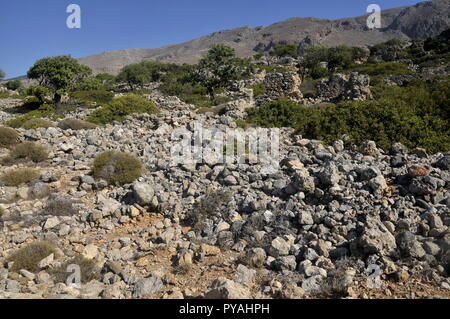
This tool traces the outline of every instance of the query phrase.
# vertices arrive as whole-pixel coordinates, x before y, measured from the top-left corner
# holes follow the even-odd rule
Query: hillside
[[[243,57],[270,50],[277,43],[299,43],[301,48],[305,48],[314,45],[334,46],[344,44],[352,46],[359,46],[372,45],[395,38],[404,39],[424,39],[438,34],[450,26],[450,0],[436,0],[419,3],[413,6],[391,9],[382,12],[382,29],[376,30],[369,30],[366,26],[367,15],[358,17],[334,20],[311,18],[293,18],[265,27],[259,27],[253,28],[246,26],[230,30],[219,31],[188,42],[154,49],[131,49],[107,52],[82,58],[78,61],[90,67],[97,73],[103,72],[117,74],[122,67],[126,65],[139,62],[145,59],[153,59],[166,62],[181,63],[196,63],[203,54],[213,45],[219,43],[224,43],[234,48],[239,56]]]

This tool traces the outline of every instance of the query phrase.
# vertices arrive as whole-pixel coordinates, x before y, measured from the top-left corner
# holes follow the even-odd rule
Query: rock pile
[[[420,273],[445,291],[449,288],[450,260],[450,154],[427,155],[422,149],[410,153],[402,144],[396,144],[388,154],[369,141],[359,149],[340,140],[327,147],[320,141],[304,139],[289,129],[280,130],[280,170],[265,174],[260,164],[240,163],[216,164],[171,164],[171,148],[176,141],[172,134],[175,129],[182,127],[193,133],[193,121],[200,121],[204,127],[225,131],[237,127],[232,117],[218,114],[196,114],[176,100],[160,98],[156,101],[164,110],[160,114],[129,117],[122,123],[77,132],[53,127],[19,131],[26,140],[36,141],[52,150],[49,161],[39,165],[41,177],[25,186],[13,187],[0,185],[1,226],[0,239],[0,298],[48,297],[71,298],[139,298],[148,296],[168,298],[198,297],[215,298],[243,298],[256,297],[293,298],[339,292],[343,296],[349,295],[358,278],[367,278],[368,267],[379,267],[382,280],[399,281]],[[94,157],[108,149],[135,154],[146,165],[147,173],[134,182],[124,185],[111,185],[92,176],[91,168]],[[10,257],[21,247],[40,240],[54,243],[58,248],[38,261],[35,269],[15,269]],[[96,273],[76,288],[57,278],[58,269],[71,262],[78,253],[92,263],[90,270]],[[363,77],[354,75],[348,79],[339,76],[332,80],[338,84],[329,96],[354,96],[347,89],[357,83],[365,83]],[[0,175],[10,168],[0,166]],[[201,271],[206,279],[199,279]]]
[[[371,92],[369,87],[370,81],[369,76],[360,74],[355,72],[348,76],[343,74],[332,74],[328,79],[320,81],[317,86],[318,97],[319,97],[326,101],[334,102],[344,100],[363,101],[369,99],[371,96]]]

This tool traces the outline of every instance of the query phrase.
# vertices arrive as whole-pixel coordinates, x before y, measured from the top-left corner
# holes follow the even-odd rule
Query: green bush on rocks
[[[132,154],[114,151],[107,151],[100,154],[94,159],[93,170],[95,178],[101,178],[111,183],[117,183],[122,184],[131,183],[142,175],[145,171],[142,162]]]

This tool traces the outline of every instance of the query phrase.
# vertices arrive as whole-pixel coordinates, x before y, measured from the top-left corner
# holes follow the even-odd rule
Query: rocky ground
[[[54,127],[29,130],[18,129],[24,140],[35,141],[51,150],[49,161],[32,165],[40,170],[41,177],[27,186],[11,187],[0,185],[0,204],[4,212],[0,219],[0,298],[378,298],[401,298],[450,297],[450,190],[450,154],[430,155],[419,149],[409,152],[399,143],[387,154],[370,141],[360,146],[348,145],[344,138],[327,147],[319,141],[303,139],[290,129],[282,129],[280,140],[280,170],[272,174],[263,174],[260,164],[171,165],[172,131],[183,126],[192,131],[192,121],[199,120],[204,127],[221,129],[236,128],[235,118],[243,114],[233,109],[227,114],[198,114],[176,98],[152,97],[161,109],[161,114],[129,116],[125,122],[89,130],[71,131]],[[111,187],[102,180],[94,179],[91,170],[94,157],[105,150],[116,150],[136,154],[145,165],[147,172],[133,184]],[[11,271],[13,264],[7,259],[18,249],[30,243],[48,241],[57,245],[58,251],[40,261],[38,270],[33,273],[26,270]],[[95,265],[95,275],[78,288],[70,287],[53,272],[78,253]],[[13,116],[4,109],[14,106],[15,100],[2,101],[0,113],[1,122]],[[0,175],[11,168],[31,165],[23,163],[7,167],[0,165]],[[82,118],[87,112],[82,110],[69,116]],[[379,276],[379,285],[372,287],[371,279]],[[1,149],[0,157],[8,155],[7,149]]]

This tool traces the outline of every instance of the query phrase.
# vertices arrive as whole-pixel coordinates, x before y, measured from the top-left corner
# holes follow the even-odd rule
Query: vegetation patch
[[[79,212],[79,208],[77,206],[78,203],[82,203],[80,201],[76,201],[68,196],[61,195],[57,194],[52,194],[48,200],[46,207],[42,210],[41,214],[47,216],[71,216],[75,215]]]
[[[9,148],[19,143],[19,139],[20,135],[19,134],[16,130],[6,127],[1,127],[0,125],[0,148]]]
[[[28,183],[39,178],[41,173],[37,170],[29,168],[20,168],[18,169],[13,169],[6,172],[2,175],[0,176],[0,180],[7,186],[19,186],[19,185]]]
[[[436,79],[430,82],[420,81],[415,81],[404,87],[379,86],[373,89],[375,100],[342,102],[335,106],[330,105],[318,108],[305,107],[285,99],[281,99],[267,104],[261,107],[248,110],[248,122],[265,127],[293,127],[300,134],[307,138],[320,140],[329,143],[341,138],[345,134],[349,135],[352,143],[359,144],[366,140],[373,140],[381,147],[386,150],[390,149],[393,143],[399,142],[407,146],[411,149],[418,147],[424,148],[433,153],[450,151],[450,111],[448,107],[450,103],[450,79]]]
[[[88,116],[87,121],[95,124],[102,125],[108,124],[117,121],[122,121],[126,116],[134,114],[140,114],[145,113],[150,114],[154,114],[158,112],[157,106],[152,102],[134,94],[127,94],[127,95],[113,99],[110,103],[98,109],[93,112]]]
[[[77,119],[70,118],[62,120],[58,123],[58,127],[64,130],[73,130],[75,131],[80,130],[84,130],[95,129],[97,126],[95,124],[85,121]]]
[[[93,280],[99,279],[100,275],[100,270],[97,266],[95,260],[88,259],[78,253],[77,255],[65,262],[59,267],[50,271],[50,272],[55,278],[55,282],[66,283],[67,279],[71,272],[67,272],[68,267],[71,265],[77,265],[80,267],[81,281],[84,284],[89,282]]]
[[[46,117],[55,117],[56,111],[55,106],[51,104],[44,104],[39,107],[39,102],[33,101],[31,107],[31,104],[27,106],[22,106],[23,112],[27,113],[14,119],[6,122],[5,124],[10,127],[15,128],[19,128],[23,126],[27,121],[34,119],[38,119]],[[37,109],[29,111],[28,110],[29,107],[35,108],[37,105]]]
[[[37,163],[44,161],[48,158],[49,154],[46,147],[36,143],[32,142],[23,142],[18,144],[12,148],[9,154],[3,161],[3,163],[7,163],[9,164],[21,159],[28,160]]]
[[[49,242],[41,241],[43,242],[35,242],[27,245],[21,248],[14,253],[8,260],[9,262],[13,262],[13,266],[11,267],[10,271],[17,272],[23,269],[27,270],[31,272],[35,272],[39,271],[38,263],[43,259],[47,257],[52,254],[57,255],[57,247],[53,244]]]
[[[55,124],[52,122],[48,120],[37,118],[35,119],[31,119],[23,123],[22,128],[27,129],[32,129],[45,128],[54,127]]]
[[[70,98],[76,102],[89,106],[93,105],[106,104],[110,102],[114,97],[114,93],[104,90],[92,90],[90,91],[80,91],[72,92],[69,94]]]
[[[111,183],[117,183],[122,184],[131,183],[142,175],[145,171],[142,162],[132,154],[114,151],[107,151],[97,156],[94,161],[93,168],[94,176],[97,178],[101,178]]]
[[[255,98],[261,96],[263,96],[265,93],[265,88],[263,84],[261,83],[257,83],[248,87],[248,88],[253,90],[253,94]]]

